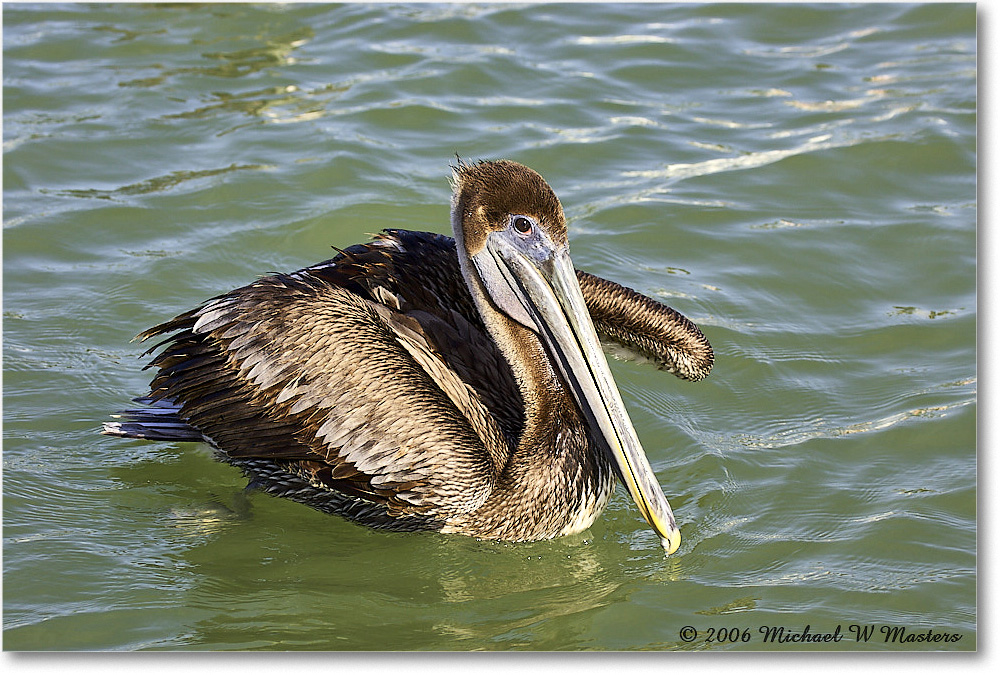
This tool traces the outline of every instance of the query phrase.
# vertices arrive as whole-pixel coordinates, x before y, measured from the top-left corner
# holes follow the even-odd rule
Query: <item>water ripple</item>
[[[714,621],[752,626],[779,614],[832,625],[863,607],[871,622],[936,625],[965,635],[958,648],[974,648],[976,633],[976,11],[972,5],[446,5],[280,4],[24,5],[4,5],[4,646],[13,649],[680,649],[675,627]],[[511,544],[372,531],[265,495],[245,496],[243,477],[200,445],[127,443],[95,435],[100,421],[148,385],[132,335],[259,274],[313,263],[385,226],[448,231],[448,161],[457,153],[470,158],[508,157],[530,164],[550,180],[567,210],[574,259],[580,266],[673,304],[700,324],[717,351],[713,375],[692,385],[644,364],[614,360],[611,365],[644,447],[685,532],[681,551],[667,560],[627,494],[620,490],[588,533],[550,542]]]

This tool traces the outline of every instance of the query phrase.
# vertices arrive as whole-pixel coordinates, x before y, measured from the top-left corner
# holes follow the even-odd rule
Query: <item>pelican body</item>
[[[681,537],[673,513],[649,465],[610,372],[596,332],[657,361],[661,367],[689,381],[704,378],[714,362],[711,347],[699,329],[676,311],[628,288],[574,269],[569,254],[565,216],[555,193],[535,171],[505,159],[455,165],[451,218],[453,236],[388,229],[368,243],[349,247],[330,260],[293,273],[266,276],[140,334],[137,339],[165,336],[149,366],[157,368],[143,409],[122,412],[120,421],[105,424],[105,433],[124,437],[209,442],[224,460],[243,469],[255,487],[376,528],[428,530],[515,541],[545,539],[586,530],[601,513],[619,477],[668,553],[676,551]]]

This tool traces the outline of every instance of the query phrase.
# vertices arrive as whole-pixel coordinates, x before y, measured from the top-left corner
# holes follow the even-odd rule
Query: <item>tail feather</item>
[[[121,411],[111,416],[120,421],[103,422],[102,434],[111,436],[159,441],[187,442],[185,441],[202,442],[206,440],[199,431],[182,420],[179,416],[180,406],[170,399],[155,400],[149,397],[141,397],[132,400],[147,407]]]

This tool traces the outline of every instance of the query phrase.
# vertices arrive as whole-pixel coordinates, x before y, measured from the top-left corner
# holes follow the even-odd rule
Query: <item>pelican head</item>
[[[616,386],[588,312],[569,253],[566,223],[560,202],[545,180],[532,169],[510,161],[492,161],[454,166],[454,193],[452,203],[452,223],[463,273],[478,302],[489,301],[491,308],[536,334],[560,372],[590,426],[593,437],[604,445],[628,490],[646,521],[657,532],[668,555],[680,545],[680,533],[671,509],[648,462]]]

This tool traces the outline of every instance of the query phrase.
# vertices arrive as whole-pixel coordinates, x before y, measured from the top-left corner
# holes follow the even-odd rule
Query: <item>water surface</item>
[[[3,344],[4,649],[729,650],[739,649],[964,650],[976,648],[976,17],[974,5],[4,5]],[[602,518],[583,535],[534,544],[503,544],[436,535],[377,533],[283,500],[243,493],[243,477],[197,444],[149,444],[98,436],[99,423],[147,387],[135,333],[264,273],[310,265],[386,226],[448,232],[448,164],[457,152],[467,158],[509,157],[539,170],[563,199],[576,265],[659,298],[698,322],[717,350],[716,369],[704,383],[685,383],[646,365],[615,360],[611,365],[648,456],[685,532],[680,552],[666,559],[625,492],[619,489]],[[763,627],[830,633],[853,624],[876,627],[872,638],[815,644],[764,643]],[[885,642],[880,627],[960,636],[955,643]]]

